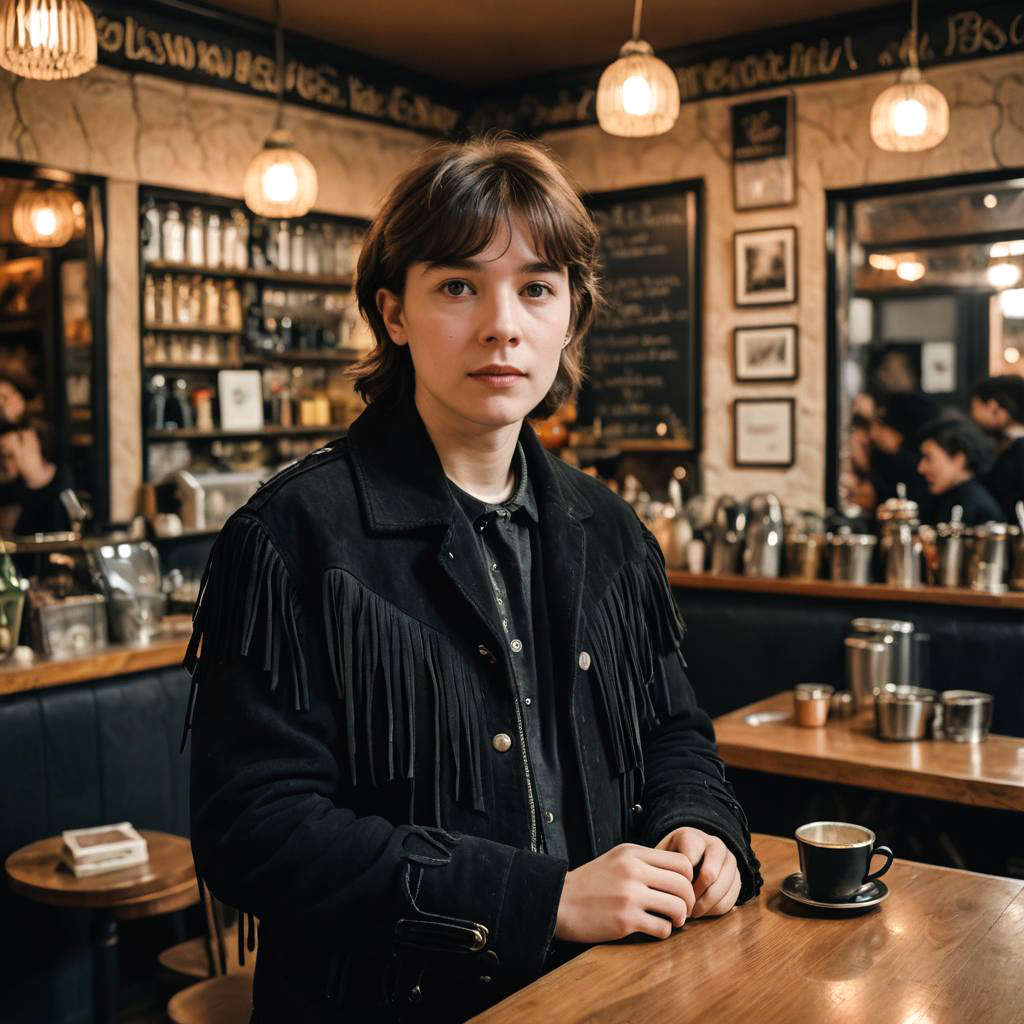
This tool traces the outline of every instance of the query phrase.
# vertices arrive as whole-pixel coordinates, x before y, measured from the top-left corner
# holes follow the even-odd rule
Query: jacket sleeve
[[[699,707],[686,673],[681,648],[683,628],[665,575],[662,554],[652,535],[645,530],[650,584],[657,592],[651,603],[662,628],[652,630],[657,638],[650,692],[655,717],[643,740],[644,781],[640,841],[653,847],[673,829],[684,826],[696,827],[721,839],[736,858],[741,877],[740,903],[756,896],[762,887],[759,863],[751,847],[748,822],[730,784],[716,746],[713,726],[707,714]]]
[[[192,738],[192,842],[197,870],[215,894],[229,904],[294,933],[330,935],[342,948],[379,949],[382,956],[400,963],[450,965],[480,960],[480,973],[529,978],[541,974],[552,933],[566,865],[558,860],[480,838],[417,825],[396,825],[382,817],[353,811],[356,793],[346,777],[343,729],[339,728],[340,700],[327,668],[323,627],[304,607],[285,562],[260,521],[237,514],[218,538],[205,576],[186,665],[194,672],[189,714]]]

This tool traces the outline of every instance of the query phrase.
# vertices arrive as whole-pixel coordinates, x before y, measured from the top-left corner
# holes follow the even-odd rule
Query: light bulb
[[[298,179],[294,169],[289,162],[274,162],[263,174],[263,188],[265,196],[271,201],[281,203],[292,201],[296,196],[298,189]]]
[[[896,268],[896,275],[904,281],[913,282],[920,280],[925,275],[925,267],[921,262],[915,261],[901,261]]]
[[[986,276],[990,285],[994,288],[1009,288],[1017,284],[1021,277],[1021,270],[1017,265],[1009,263],[997,263],[989,266],[986,271]]]
[[[623,83],[622,92],[622,101],[624,110],[629,114],[635,116],[645,116],[651,111],[652,99],[650,84],[643,75],[632,75]]]
[[[46,237],[50,237],[54,235],[57,229],[58,221],[56,213],[52,207],[46,206],[35,209],[32,213],[31,218],[33,226],[40,236]]]
[[[58,38],[57,14],[58,12],[56,6],[49,9],[34,9],[29,12],[26,27],[28,32],[30,45],[34,48],[48,48],[55,44]]]
[[[992,193],[988,193],[983,198],[983,204],[988,209],[994,209],[998,204],[998,197]]]
[[[896,269],[897,265],[897,260],[890,255],[877,253],[871,253],[868,258],[869,265],[876,269],[888,271]]]
[[[923,135],[927,129],[928,117],[927,109],[919,100],[912,98],[907,98],[895,104],[892,110],[892,127],[894,132],[901,137],[918,137]]]
[[[1009,347],[1004,350],[1003,357],[1005,363],[1010,364],[1015,364],[1021,359],[1021,353],[1019,349]]]
[[[1003,291],[999,296],[1000,307],[1004,317],[1008,319],[1024,319],[1024,289],[1019,288]]]

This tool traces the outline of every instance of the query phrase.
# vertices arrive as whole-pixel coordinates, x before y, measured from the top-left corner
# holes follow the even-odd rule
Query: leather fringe
[[[681,649],[685,628],[665,577],[663,556],[654,536],[644,530],[646,549],[644,560],[625,564],[609,585],[602,600],[589,615],[585,630],[593,655],[593,671],[607,726],[614,766],[622,779],[621,793],[623,834],[628,834],[632,808],[642,792],[644,782],[642,746],[643,732],[659,723],[656,707],[671,715],[673,708],[672,694],[664,682],[655,678],[656,659],[673,654],[682,658]]]
[[[485,811],[481,746],[481,724],[483,716],[479,692],[466,665],[443,636],[400,612],[342,569],[330,568],[323,575],[323,603],[329,660],[335,688],[343,707],[348,763],[353,786],[363,777],[373,785],[405,778],[415,784],[417,715],[428,714],[433,726],[433,803],[435,824],[442,826],[441,797],[442,762],[446,760],[454,781],[455,799],[469,798],[475,810]],[[432,697],[430,708],[417,707],[415,677],[423,666]]]
[[[183,662],[192,679],[181,746],[183,752],[193,717],[197,685],[203,666],[217,664],[234,655],[262,657],[262,668],[269,676],[272,691],[286,684],[295,710],[309,710],[309,692],[307,668],[299,632],[299,601],[283,560],[258,521],[245,515],[234,518],[218,535],[207,564],[193,616],[193,631]]]

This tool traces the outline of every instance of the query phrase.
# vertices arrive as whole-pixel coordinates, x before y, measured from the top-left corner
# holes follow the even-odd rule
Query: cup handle
[[[863,883],[871,881],[880,877],[886,873],[893,863],[894,855],[892,851],[887,846],[881,845],[875,848],[872,852],[872,858],[876,855],[880,855],[886,857],[886,862],[882,868],[875,872],[867,874],[864,878]]]

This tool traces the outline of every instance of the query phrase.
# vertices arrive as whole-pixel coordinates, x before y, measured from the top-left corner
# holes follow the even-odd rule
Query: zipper
[[[515,691],[514,705],[522,759],[527,789],[527,795],[530,819],[530,852],[538,852],[538,831],[536,807],[532,784],[532,780],[520,703],[520,698],[518,685],[515,681],[515,674],[513,669],[513,683]]]

